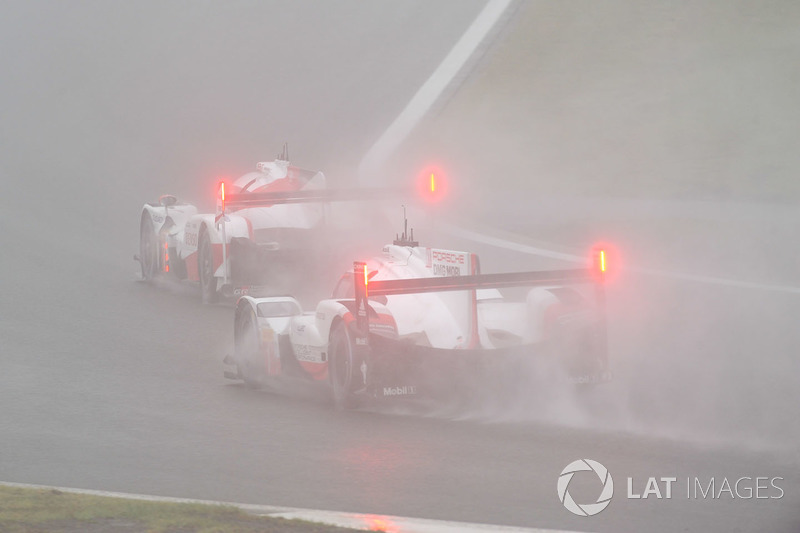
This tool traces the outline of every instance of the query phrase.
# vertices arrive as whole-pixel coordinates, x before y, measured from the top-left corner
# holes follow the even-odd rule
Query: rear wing
[[[242,193],[226,193],[226,185],[224,181],[219,186],[216,214],[214,222],[222,230],[222,261],[224,266],[223,279],[223,285],[227,285],[229,278],[227,255],[228,256],[225,221],[227,221],[227,211],[258,207],[268,207],[280,204],[322,203],[333,202],[374,200],[383,199],[396,199],[407,192],[400,189],[379,188],[359,189],[320,189],[285,191],[277,191]]]
[[[596,294],[596,303],[599,309],[598,340],[604,357],[607,357],[607,348],[604,287],[606,271],[606,253],[602,250],[596,250],[593,255],[593,264],[591,268],[490,274],[479,274],[462,276],[370,281],[366,263],[362,262],[354,262],[354,268],[356,345],[368,346],[369,340],[369,323],[368,302],[369,296],[388,296],[392,295],[510,287],[587,284],[594,283]]]
[[[265,192],[241,193],[230,193],[226,195],[224,181],[220,186],[220,194],[218,200],[218,212],[221,216],[225,215],[226,210],[235,210],[256,207],[269,207],[273,205],[323,202],[361,201],[397,198],[399,195],[404,195],[407,191],[399,189],[371,188],[367,189],[327,189]]]
[[[369,281],[365,284],[362,277],[360,284],[365,296],[385,296],[403,294],[450,291],[527,286],[535,286],[561,284],[576,284],[594,282],[596,276],[591,269],[572,269],[566,270],[522,272],[499,274],[482,274],[446,277],[442,276],[424,278]],[[362,268],[361,277],[363,276],[363,267],[357,266],[357,270]],[[365,265],[364,263],[355,263],[355,265]]]

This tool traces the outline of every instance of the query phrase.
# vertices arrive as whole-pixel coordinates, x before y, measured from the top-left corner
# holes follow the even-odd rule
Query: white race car
[[[551,353],[571,380],[581,383],[593,383],[610,380],[606,347],[603,287],[605,252],[597,268],[503,274],[480,274],[477,255],[471,253],[422,247],[404,236],[383,248],[383,255],[367,263],[354,263],[354,270],[343,275],[330,298],[320,301],[313,312],[303,312],[297,300],[287,296],[260,298],[245,296],[237,301],[234,325],[235,353],[224,360],[236,370],[225,373],[227,378],[244,380],[248,385],[260,386],[280,376],[298,377],[328,385],[337,406],[350,406],[360,397],[393,397],[435,393],[477,369],[500,368],[514,372],[514,361],[523,363],[538,355]],[[522,301],[507,301],[498,288],[531,287]],[[586,297],[571,285],[595,285],[594,296]]]
[[[298,262],[310,264],[309,255],[319,252],[320,231],[325,222],[327,205],[315,196],[325,192],[326,180],[321,172],[300,169],[289,164],[285,146],[283,154],[274,161],[258,163],[256,172],[247,173],[231,184],[220,183],[216,214],[200,214],[195,206],[179,202],[171,195],[162,196],[157,204],[149,203],[143,206],[140,221],[140,252],[135,258],[141,263],[142,276],[146,281],[163,275],[200,282],[203,302],[214,302],[220,293],[246,294],[250,286],[269,285],[273,277],[293,270]]]

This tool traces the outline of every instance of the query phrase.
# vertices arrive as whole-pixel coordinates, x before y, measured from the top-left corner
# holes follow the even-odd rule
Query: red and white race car
[[[291,297],[239,298],[236,308],[234,326],[235,351],[224,360],[236,370],[226,372],[226,377],[258,386],[281,376],[299,377],[329,386],[337,406],[349,406],[360,397],[393,397],[435,393],[477,369],[500,368],[510,371],[534,357],[551,355],[568,378],[578,383],[596,383],[610,379],[606,344],[603,287],[605,252],[600,253],[596,268],[502,274],[480,274],[477,255],[465,252],[422,247],[402,236],[369,263],[354,263],[354,270],[343,275],[330,298],[320,301],[313,312],[303,312],[297,300]],[[507,287],[531,287],[520,301],[509,301],[498,290]],[[590,297],[575,289],[573,285],[595,286]]]
[[[203,302],[215,302],[220,293],[245,294],[251,286],[269,285],[274,277],[292,271],[298,262],[311,263],[308,255],[319,252],[320,231],[326,219],[325,197],[315,197],[325,191],[326,181],[322,172],[306,170],[290,165],[285,147],[282,156],[271,162],[258,163],[256,171],[245,174],[231,184],[220,183],[216,214],[200,214],[195,206],[180,202],[172,195],[161,196],[158,203],[146,203],[142,209],[140,223],[140,250],[136,259],[140,261],[143,280],[149,280],[162,275],[200,282]]]

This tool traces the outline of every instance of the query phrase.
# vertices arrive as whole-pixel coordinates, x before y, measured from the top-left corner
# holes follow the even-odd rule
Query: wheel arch
[[[350,323],[346,315],[351,314],[350,309],[341,302],[336,300],[329,299],[319,302],[316,308],[317,319],[316,324],[320,337],[330,341],[331,332],[339,321]],[[331,317],[329,321],[323,317]]]
[[[257,305],[253,298],[249,296],[241,296],[237,301],[235,310],[234,321],[235,325],[245,311],[249,311],[253,312],[257,317]]]
[[[145,204],[141,210],[140,223],[140,232],[146,219],[148,218],[152,225],[155,234],[157,235],[165,222],[165,217],[163,213],[163,208],[155,207],[149,204]],[[157,209],[162,212],[158,214]]]

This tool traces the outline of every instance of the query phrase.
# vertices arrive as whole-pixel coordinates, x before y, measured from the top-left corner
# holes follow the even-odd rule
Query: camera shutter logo
[[[566,509],[575,514],[581,516],[592,516],[597,514],[604,510],[610,502],[613,495],[613,480],[609,472],[603,465],[596,461],[589,459],[579,459],[571,463],[564,468],[559,477],[557,485],[559,498]],[[581,504],[576,503],[568,491],[568,487],[571,480],[575,473],[581,471],[593,471],[598,477],[602,483],[603,487],[601,492],[595,503]]]

